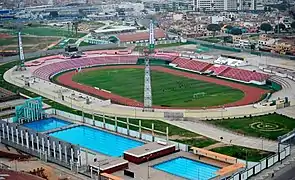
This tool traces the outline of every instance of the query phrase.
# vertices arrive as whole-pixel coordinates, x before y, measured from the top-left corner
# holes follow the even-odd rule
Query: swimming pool
[[[118,135],[114,134],[101,130],[93,128],[86,126],[78,126],[76,127],[56,132],[49,134],[52,136],[71,143],[74,144],[79,145],[82,147],[101,153],[109,156],[118,157],[123,155],[124,151],[143,145],[145,143],[131,139]]]
[[[183,157],[179,157],[153,166],[156,169],[178,176],[188,179],[193,180],[207,180],[216,176],[215,172],[221,168],[219,168],[211,165],[196,161]]]
[[[23,126],[27,127],[28,128],[33,129],[39,132],[42,132],[58,128],[72,124],[72,123],[59,119],[53,117],[45,119],[36,121],[35,121],[23,124]]]

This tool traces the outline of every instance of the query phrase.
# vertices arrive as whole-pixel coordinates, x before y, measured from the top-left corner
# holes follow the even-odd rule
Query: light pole
[[[148,157],[147,155],[148,167],[148,180],[150,177],[150,164],[149,160],[152,155],[151,153]]]

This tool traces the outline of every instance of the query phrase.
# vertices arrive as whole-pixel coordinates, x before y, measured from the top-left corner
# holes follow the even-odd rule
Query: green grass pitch
[[[252,136],[268,138],[268,139],[277,140],[278,137],[287,133],[291,131],[295,128],[295,120],[286,116],[280,115],[275,113],[273,114],[265,115],[254,117],[250,117],[235,119],[216,120],[208,121],[209,122],[214,124],[239,133],[248,135]]]
[[[153,70],[151,71],[152,83],[152,92],[153,104],[170,107],[202,107],[217,106],[237,101],[243,98],[244,94],[242,91],[228,87],[206,82],[173,75],[163,72]],[[83,72],[79,73],[73,77],[73,81],[83,84],[103,89],[122,96],[143,102],[144,82],[144,69],[116,69],[114,66],[114,69],[105,69]]]

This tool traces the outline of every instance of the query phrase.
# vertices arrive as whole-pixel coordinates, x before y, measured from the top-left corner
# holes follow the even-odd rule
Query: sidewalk
[[[278,148],[278,143],[274,141],[267,140],[259,138],[240,135],[232,132],[223,130],[211,125],[197,120],[193,122],[191,121],[170,121],[169,123],[177,126],[194,132],[204,136],[208,137],[217,141],[220,141],[226,144],[230,144],[240,146],[262,150],[274,152],[276,152]],[[221,139],[222,136],[222,141]]]

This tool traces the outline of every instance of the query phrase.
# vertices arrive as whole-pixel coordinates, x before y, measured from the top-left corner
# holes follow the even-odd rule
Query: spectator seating
[[[72,69],[95,66],[99,65],[116,64],[136,64],[137,62],[138,56],[134,56],[128,55],[130,56],[110,56],[90,57],[86,57],[74,59],[72,59],[65,61],[58,62],[46,65],[41,67],[37,69],[33,72],[33,75],[42,79],[47,80],[53,75],[59,72],[60,72]]]
[[[55,55],[53,56],[49,56],[40,58],[34,61],[27,62],[26,61],[25,66],[29,67],[34,66],[38,66],[42,64],[47,61],[49,61],[55,59],[63,59],[65,58],[61,55]]]
[[[214,75],[219,75],[229,68],[230,68],[230,67],[222,65],[218,65],[216,64],[214,65],[209,68],[208,69],[206,72],[216,74]]]
[[[176,64],[177,66],[178,67],[186,69],[200,72],[204,72],[208,73],[213,71],[215,75],[228,78],[235,80],[242,81],[246,83],[250,83],[252,81],[262,82],[271,77],[267,74],[241,69],[236,68],[227,66],[225,65],[219,65],[215,64],[215,65],[202,61],[195,60],[182,57],[176,57],[172,62],[172,64]]]
[[[180,58],[177,58],[171,63],[176,64],[178,65],[176,66],[182,68],[195,71],[202,72],[206,70],[212,66],[212,64],[206,62],[194,60],[184,58],[178,57]]]
[[[182,67],[190,61],[191,60],[180,57],[175,58],[172,62],[172,63],[178,65],[176,66]]]
[[[226,77],[228,78],[235,79],[240,81],[247,82],[253,81],[262,82],[270,77],[268,74],[267,74],[256,72],[251,71],[242,69],[234,68],[230,68],[230,66],[228,70],[221,73],[220,76]]]

